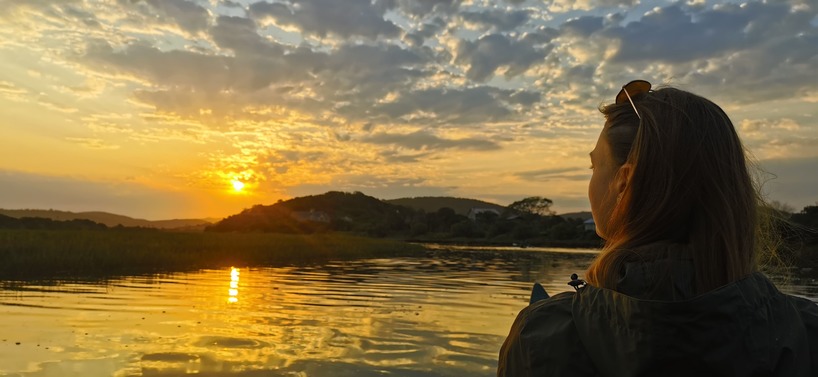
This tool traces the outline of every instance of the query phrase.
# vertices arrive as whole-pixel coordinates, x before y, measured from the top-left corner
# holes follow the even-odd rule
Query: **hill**
[[[62,221],[39,217],[28,217],[16,218],[0,214],[0,229],[25,229],[48,230],[103,230],[108,229],[105,225],[85,219],[75,219]]]
[[[407,220],[412,214],[412,209],[388,203],[359,192],[351,193],[330,191],[324,194],[294,198],[271,205],[257,205],[245,210],[238,214],[230,216],[206,228],[207,231],[257,231],[291,233],[309,233],[329,230],[366,232],[375,235],[381,235],[404,228]]]
[[[472,219],[455,212],[467,213],[470,208],[494,208],[503,212],[505,207],[479,200],[444,197],[410,198],[385,201],[360,193],[328,192],[324,194],[295,198],[270,205],[256,205],[206,228],[205,232],[263,232],[301,234],[328,232],[347,232],[378,237],[393,237],[410,239],[416,242],[455,242],[501,244],[508,244],[521,241],[528,245],[549,243],[553,245],[581,247],[595,247],[599,245],[599,239],[595,232],[586,230],[580,219],[564,219],[558,216],[545,216],[535,213],[526,213],[513,216],[498,216],[493,213],[485,212]]]
[[[495,209],[502,213],[507,208],[497,204],[474,199],[447,197],[415,197],[413,198],[403,198],[387,200],[385,202],[418,210],[422,210],[428,213],[435,212],[441,208],[450,208],[454,210],[456,214],[466,216],[471,208],[490,208]]]
[[[58,221],[83,220],[89,220],[93,222],[103,224],[109,227],[114,227],[120,225],[127,227],[139,227],[163,229],[168,229],[187,228],[194,229],[198,227],[202,227],[211,223],[209,221],[197,219],[178,219],[154,221],[142,219],[131,218],[131,217],[103,212],[75,212],[52,210],[42,210],[30,209],[18,210],[0,209],[0,215],[3,215],[14,218],[43,218]]]

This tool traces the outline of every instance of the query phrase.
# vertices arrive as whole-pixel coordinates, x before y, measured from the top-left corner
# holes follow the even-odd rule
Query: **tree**
[[[576,226],[566,222],[562,222],[551,227],[547,230],[548,237],[554,240],[569,240],[578,238],[578,234],[579,232]]]
[[[768,203],[768,205],[770,208],[778,212],[782,215],[785,215],[785,217],[789,217],[791,214],[795,213],[795,208],[786,203],[781,202],[776,200],[773,200]]]
[[[529,197],[515,202],[508,206],[508,209],[524,214],[538,215],[541,216],[553,215],[555,213],[551,209],[553,202],[549,199],[537,196]]]
[[[533,226],[529,224],[524,222],[519,222],[521,223],[517,223],[512,231],[512,235],[514,239],[518,240],[522,240],[526,239],[531,238],[537,235],[537,231]]]
[[[475,223],[467,219],[466,219],[452,225],[450,229],[452,236],[457,237],[468,237],[483,236],[479,231]]]
[[[485,212],[480,212],[475,215],[475,219],[477,223],[485,224],[489,225],[493,224],[497,221],[499,217],[498,213],[491,211],[483,211]]]
[[[796,223],[812,228],[818,228],[818,204],[814,206],[808,206],[804,207],[801,211],[792,215],[791,220]]]

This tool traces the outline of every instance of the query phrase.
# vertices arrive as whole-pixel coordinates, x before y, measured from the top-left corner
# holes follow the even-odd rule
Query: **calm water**
[[[516,251],[475,249],[432,252],[427,258],[397,258],[331,262],[315,266],[255,268],[238,267],[154,277],[130,277],[99,283],[44,284],[40,283],[3,283],[0,295],[0,376],[172,376],[188,374],[215,376],[494,376],[498,350],[517,312],[526,305],[532,281],[541,281],[551,294],[571,289],[566,283],[571,272],[581,272],[594,256],[592,252],[547,249]],[[796,280],[787,291],[818,298],[818,282]]]

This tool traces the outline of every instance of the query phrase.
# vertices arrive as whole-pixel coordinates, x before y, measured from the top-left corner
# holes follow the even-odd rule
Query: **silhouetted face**
[[[590,153],[591,161],[592,176],[590,181],[588,194],[592,213],[596,228],[596,233],[604,239],[607,239],[607,224],[611,214],[616,205],[618,193],[615,186],[614,181],[616,174],[620,167],[615,161],[605,133],[607,126],[600,134],[594,150]]]

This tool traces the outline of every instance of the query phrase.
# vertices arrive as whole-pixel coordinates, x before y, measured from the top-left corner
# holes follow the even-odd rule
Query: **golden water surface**
[[[426,257],[338,261],[317,265],[281,267],[235,267],[159,276],[137,276],[90,282],[4,282],[0,294],[0,376],[172,376],[192,374],[211,376],[494,376],[498,351],[517,312],[526,306],[532,281],[541,281],[551,294],[571,289],[566,283],[571,273],[582,271],[594,256],[593,251],[533,250],[511,252],[499,249],[440,250]],[[816,295],[814,280],[810,292]]]

